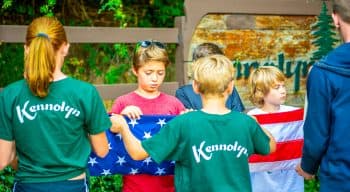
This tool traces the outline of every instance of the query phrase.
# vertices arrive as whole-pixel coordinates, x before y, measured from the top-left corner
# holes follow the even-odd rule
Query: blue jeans
[[[87,192],[89,191],[88,184],[86,179],[83,179],[79,180],[69,180],[53,182],[33,183],[27,183],[15,182],[13,189],[13,192]]]

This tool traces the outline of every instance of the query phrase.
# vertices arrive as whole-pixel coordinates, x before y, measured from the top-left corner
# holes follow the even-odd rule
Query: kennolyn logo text
[[[197,146],[193,145],[192,148],[195,159],[197,163],[200,163],[202,157],[205,160],[210,160],[215,152],[227,152],[236,153],[236,158],[238,158],[242,155],[248,156],[247,149],[247,148],[242,146],[236,141],[232,144],[219,144],[209,145],[205,145],[205,141],[202,141],[197,149]]]
[[[77,117],[80,115],[80,111],[68,105],[63,101],[61,103],[53,104],[43,104],[29,105],[29,101],[26,101],[22,107],[20,106],[16,106],[17,115],[19,120],[23,125],[24,121],[24,117],[25,118],[29,120],[33,120],[36,118],[38,110],[39,111],[46,111],[63,112],[65,113],[65,117],[66,119],[73,115]]]

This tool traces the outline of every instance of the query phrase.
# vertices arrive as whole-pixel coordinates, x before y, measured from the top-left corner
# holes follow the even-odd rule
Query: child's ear
[[[138,76],[137,68],[136,70],[135,67],[132,67],[132,71],[135,76]]]
[[[25,45],[24,46],[24,53],[26,56],[29,52],[29,47]]]
[[[231,94],[234,88],[234,80],[232,80],[229,84],[226,90],[227,93],[230,94]]]
[[[333,12],[332,15],[333,22],[336,28],[338,29],[340,27],[340,23],[338,14],[337,14]]]
[[[64,52],[65,56],[67,56],[69,51],[70,45],[70,43],[67,43],[64,48]]]
[[[199,85],[197,84],[199,83],[194,80],[193,81],[192,84],[193,89],[196,94],[199,94],[199,86],[198,88]]]
[[[69,43],[65,43],[64,45],[63,43],[57,52],[57,54],[64,57],[68,55],[68,53],[70,45]]]
[[[69,49],[70,45],[71,44],[67,43],[63,45],[62,44],[62,48],[61,52],[63,56],[67,56],[68,54]]]

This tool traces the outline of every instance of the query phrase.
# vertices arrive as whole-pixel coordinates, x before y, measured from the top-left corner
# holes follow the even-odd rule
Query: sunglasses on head
[[[159,48],[163,49],[167,48],[164,46],[166,45],[162,43],[157,41],[149,40],[144,40],[146,41],[141,41],[137,44],[141,47],[146,48],[152,45],[154,45],[158,47]]]

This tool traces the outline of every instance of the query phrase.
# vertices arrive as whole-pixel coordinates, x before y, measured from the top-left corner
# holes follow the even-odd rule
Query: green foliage
[[[130,73],[132,62],[131,55],[132,57],[131,51],[132,53],[132,47],[125,44],[115,44],[113,45],[114,51],[114,56],[112,60],[112,64],[109,68],[105,74],[105,80],[104,82],[108,84],[119,83],[136,82],[136,80],[134,76]]]
[[[132,45],[122,44],[81,44],[79,45],[71,45],[71,49],[70,52],[74,52],[75,54],[70,55],[66,58],[65,63],[62,70],[66,73],[75,78],[90,82],[99,83],[105,83],[109,84],[116,83],[132,83],[137,81],[130,71],[131,67],[131,58],[130,56],[133,48]]]
[[[321,10],[320,14],[316,23],[311,26],[312,30],[311,34],[313,35],[315,39],[315,40],[311,42],[317,47],[317,49],[313,54],[311,60],[314,61],[318,60],[324,56],[330,51],[333,50],[333,46],[339,41],[333,37],[335,36],[333,21],[332,18],[328,13],[327,4],[323,1],[322,9]]]
[[[8,167],[7,166],[4,170],[0,171],[0,192],[10,192],[12,191],[12,187],[14,183],[14,178],[15,172],[12,168]]]
[[[121,191],[122,183],[122,176],[120,175],[113,175],[109,176],[89,177],[89,187],[91,192],[119,192]],[[0,171],[0,192],[11,192],[14,182],[14,178],[15,172],[12,168],[8,167],[7,166],[4,170]]]
[[[43,13],[41,14],[48,16],[52,16],[50,17],[54,16],[53,10],[56,4],[56,0],[47,0],[47,4],[42,5],[40,8],[40,13]]]
[[[0,78],[0,87],[3,87],[10,83],[23,78],[23,71],[24,51],[23,44],[0,44],[0,69],[1,73]]]
[[[56,4],[56,0],[47,0],[44,2],[42,1],[36,2],[29,0],[18,1],[8,0],[4,0],[0,10],[0,16],[2,20],[2,24],[29,24],[34,18],[45,15],[48,16],[54,16],[54,9]]]
[[[103,12],[104,11],[113,11],[114,13],[114,19],[120,21],[120,26],[122,27],[126,27],[127,23],[127,16],[124,12],[123,9],[123,5],[122,0],[108,0],[108,1],[104,3],[104,1],[100,2],[102,3],[101,7],[98,12],[99,14]]]
[[[71,44],[70,50],[62,70],[67,74],[78,79],[94,83],[133,83],[137,81],[131,71],[132,57],[135,44]],[[109,0],[107,1],[101,1],[101,7],[98,12],[113,11],[114,20],[119,22],[119,27],[174,27],[174,16],[183,15],[183,0],[146,0],[142,1],[130,0]],[[14,0],[4,0],[0,12],[0,18],[6,18],[10,15],[17,20],[6,20],[7,24],[29,24],[36,17],[44,15],[53,16],[57,16],[66,25],[82,26],[91,25],[92,21],[88,19],[81,19],[74,18],[64,19],[61,13],[55,12],[64,8],[61,1],[52,0],[38,1],[25,0],[16,2],[14,7]],[[4,87],[10,83],[23,78],[23,61],[24,55],[23,44],[0,44],[0,87]],[[117,192],[121,191],[121,175],[113,175],[115,176],[93,177],[90,178],[90,187],[92,192]],[[11,168],[7,168],[0,172],[0,192],[10,192],[13,186],[14,172]],[[168,44],[167,49],[170,59],[174,63],[176,46],[175,44]],[[175,67],[168,67],[167,72],[166,81],[171,81],[175,79]],[[90,5],[97,2],[90,0],[84,2]],[[62,8],[58,10],[58,6],[62,6]],[[81,1],[74,1],[78,3]]]
[[[121,191],[122,183],[122,176],[120,175],[113,175],[109,176],[106,176],[90,177],[90,191],[93,192],[119,192]]]
[[[183,4],[184,6],[184,1],[162,0],[154,0],[153,2],[153,6],[154,12],[151,16],[155,18],[157,18],[156,23],[157,26],[160,26],[173,27],[174,21],[174,17],[184,15],[184,9]]]
[[[123,27],[174,27],[174,19],[176,16],[180,16],[184,15],[184,10],[183,6],[184,4],[184,0],[151,0],[147,1],[125,0],[109,0],[105,1],[102,1],[101,9],[99,11],[100,14],[104,11],[113,11],[115,20],[120,22],[120,26]]]
[[[305,180],[305,192],[318,192],[320,187],[320,184],[318,179],[314,179],[312,180]]]
[[[12,6],[13,1],[11,0],[4,0],[3,3],[2,7],[1,8],[5,10],[6,9]]]

